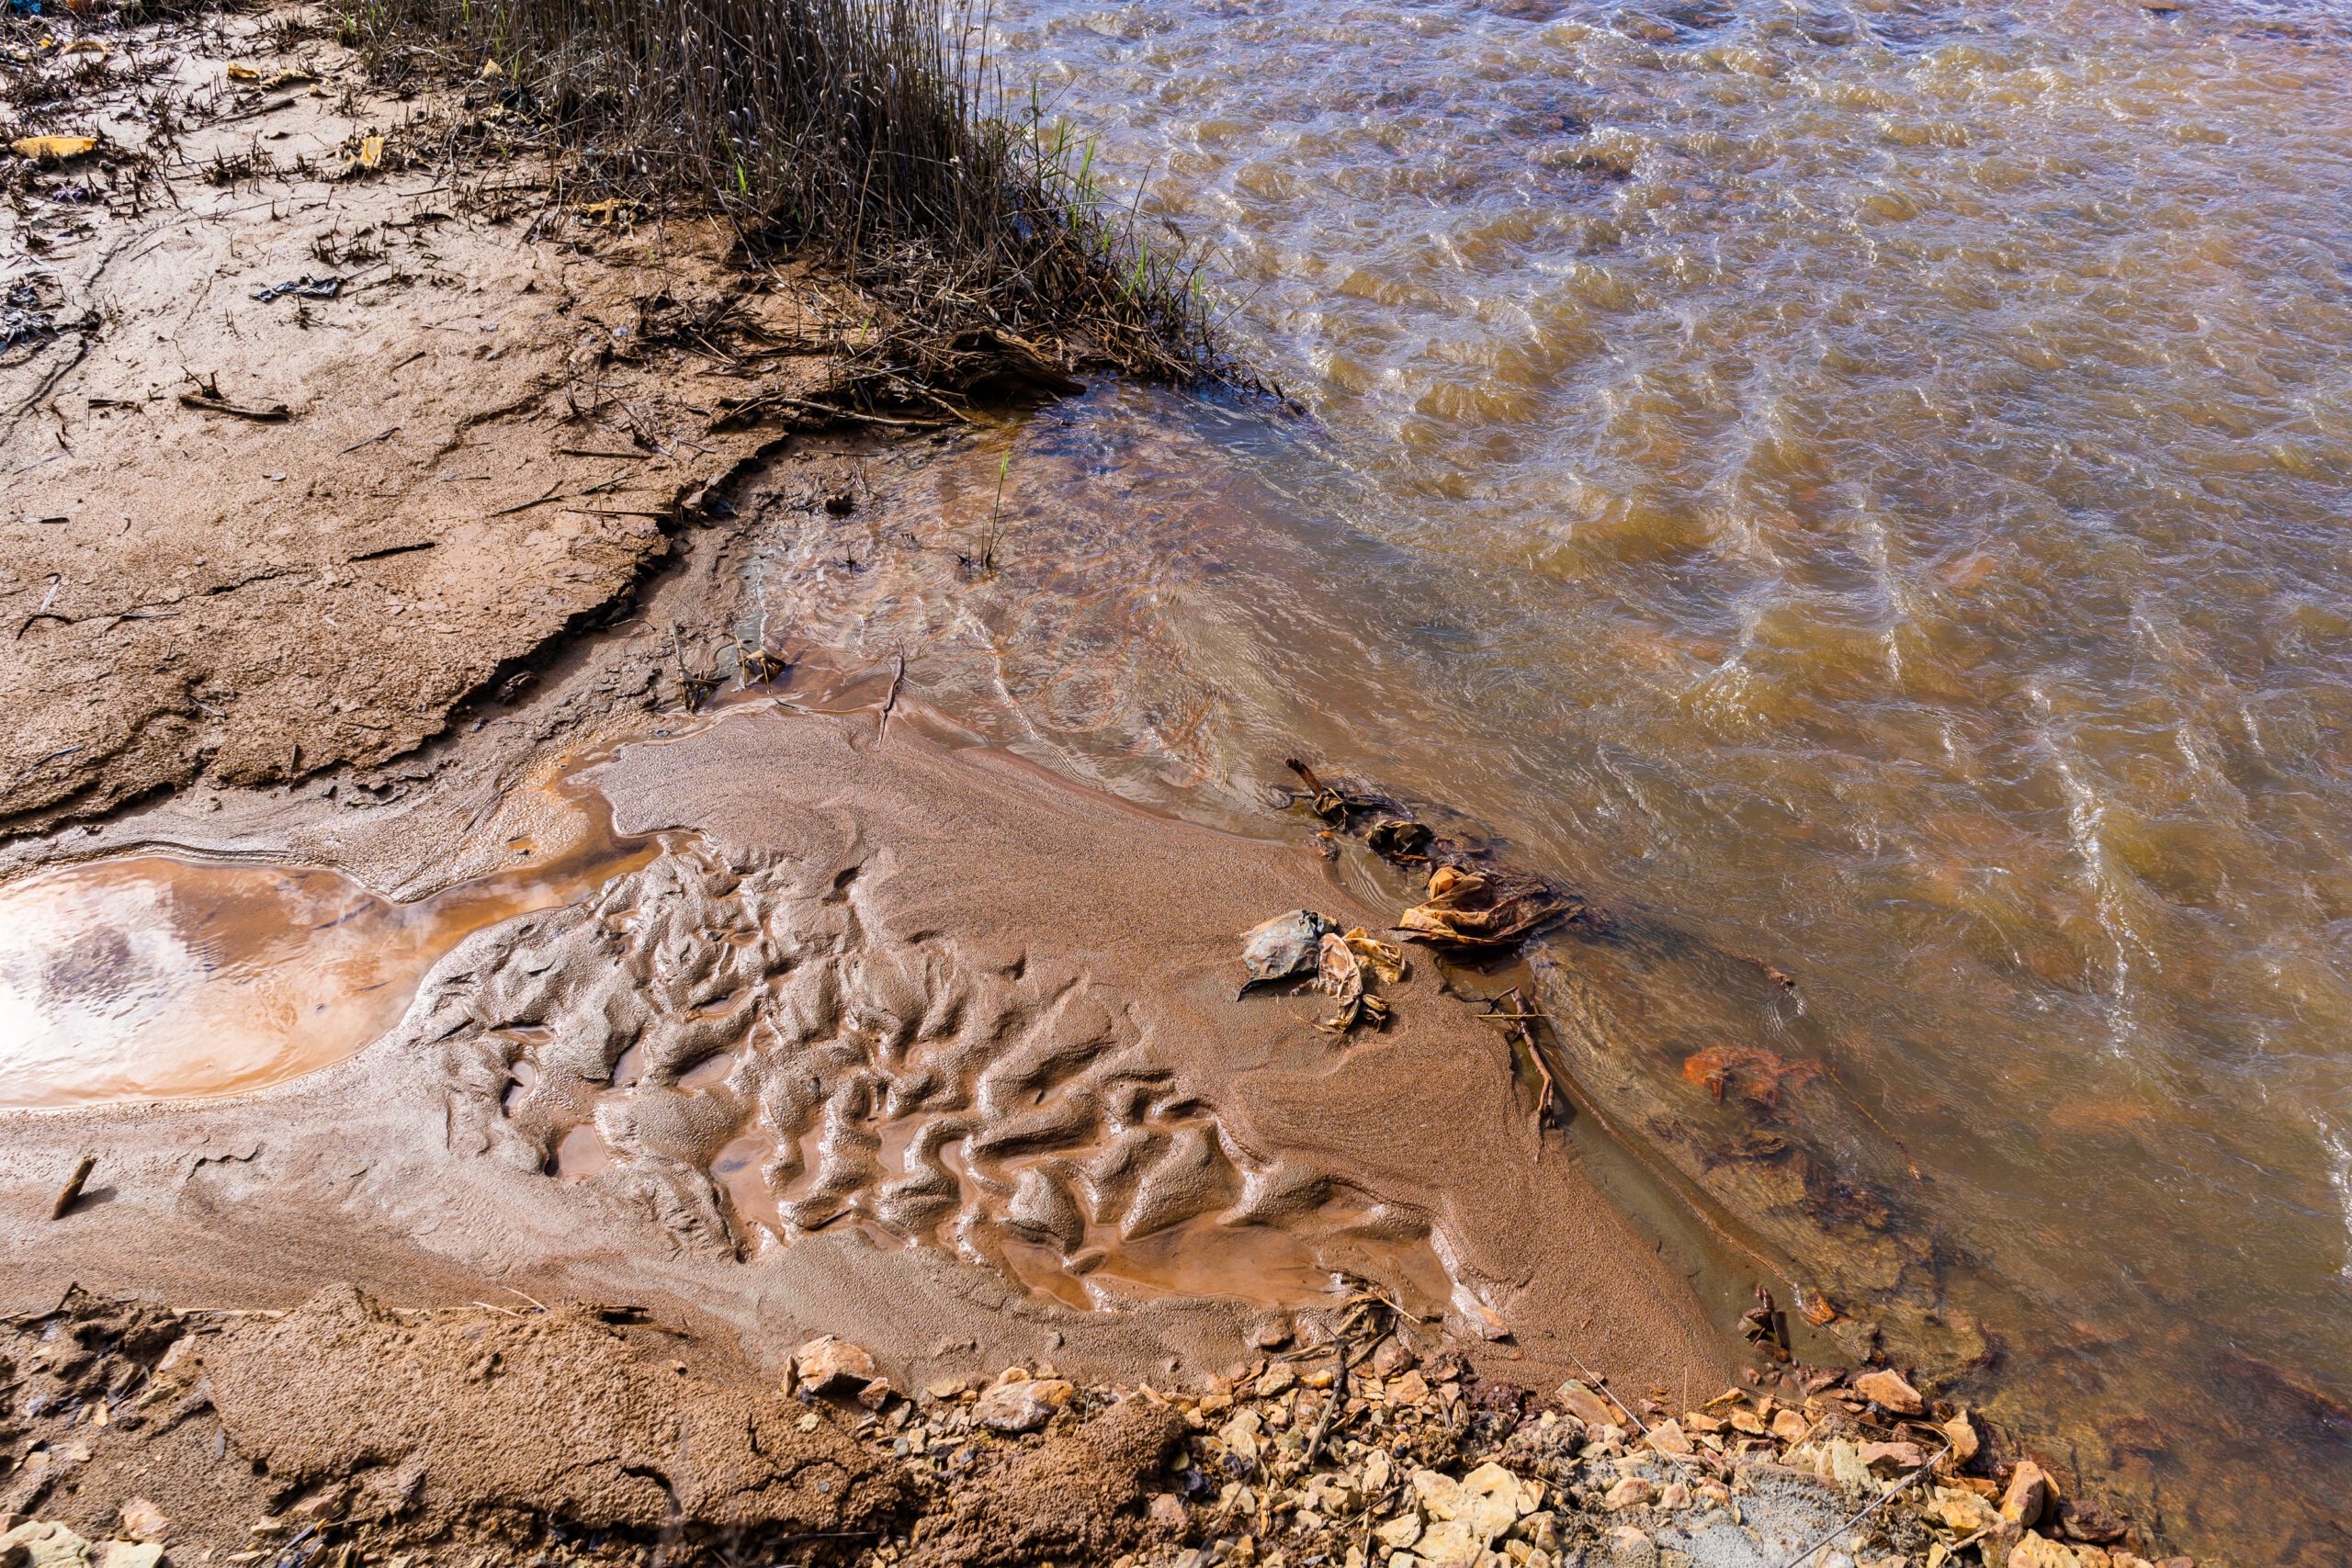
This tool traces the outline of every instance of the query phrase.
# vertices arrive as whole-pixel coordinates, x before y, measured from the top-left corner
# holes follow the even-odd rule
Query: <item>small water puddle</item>
[[[522,913],[559,906],[653,858],[656,840],[616,838],[601,801],[590,793],[556,786],[566,812],[586,818],[567,845],[537,863],[513,867],[407,904],[389,899],[333,869],[231,863],[153,854],[61,868],[0,889],[0,1108],[48,1108],[156,1099],[208,1098],[261,1089],[339,1061],[395,1025],[428,968],[467,934]]]

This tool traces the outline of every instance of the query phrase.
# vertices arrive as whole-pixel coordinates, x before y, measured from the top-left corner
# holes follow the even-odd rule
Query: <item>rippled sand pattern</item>
[[[1295,748],[1473,813],[1532,863],[1803,977],[1804,1027],[1751,1006],[1730,1044],[1815,1055],[1835,1072],[1776,1114],[1801,1132],[1809,1093],[1843,1096],[1815,1132],[1848,1179],[1894,1197],[1932,1288],[1982,1317],[2006,1382],[2075,1412],[2041,1439],[2208,1546],[2257,1517],[2277,1562],[2332,1562],[2351,1549],[2326,1479],[2352,1457],[2352,1069],[2346,1063],[2352,690],[2352,29],[2332,6],[2211,2],[2167,17],[2114,0],[2026,5],[1338,6],[1246,0],[1196,7],[1024,3],[999,12],[998,60],[1089,130],[1151,233],[1206,249],[1238,334],[1311,418],[1108,392],[1044,415],[1017,436],[997,577],[956,568],[987,521],[1001,443],[907,482],[967,522],[953,539],[892,538],[890,518],[778,523],[767,588],[797,626],[913,657],[910,677],[1010,741],[1131,794],[1196,813],[1255,807]],[[1660,1095],[1702,1093],[1666,1059],[1650,1074]]]
[[[1423,1220],[1236,1151],[1218,1125],[1216,1107],[1180,1084],[1116,997],[1075,967],[1057,971],[1018,950],[980,965],[937,932],[893,933],[857,905],[858,865],[812,880],[805,865],[683,845],[567,909],[486,932],[435,974],[409,1029],[435,1043],[452,1089],[452,1121],[503,1159],[571,1181],[658,1222],[685,1248],[726,1258],[755,1258],[838,1223],[860,1227],[879,1245],[944,1247],[1080,1308],[1118,1306],[1172,1291],[1275,1303],[1327,1301],[1340,1273],[1377,1280],[1436,1315],[1453,1293]]]

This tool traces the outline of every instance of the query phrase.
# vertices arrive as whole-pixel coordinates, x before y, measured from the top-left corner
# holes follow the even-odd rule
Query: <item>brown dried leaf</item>
[[[1570,910],[1568,902],[1536,877],[1502,871],[1470,873],[1442,865],[1431,874],[1427,900],[1401,914],[1398,928],[1426,939],[1468,946],[1504,946],[1516,942],[1548,921]]]
[[[1398,983],[1406,976],[1407,965],[1400,947],[1379,942],[1359,926],[1347,931],[1341,939],[1355,955],[1363,967],[1368,968],[1385,983]]]

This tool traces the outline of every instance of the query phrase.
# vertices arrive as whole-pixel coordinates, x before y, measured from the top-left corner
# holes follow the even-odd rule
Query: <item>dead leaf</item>
[[[578,209],[579,214],[588,221],[618,227],[633,223],[639,211],[637,204],[618,197],[610,198]]]
[[[235,81],[258,82],[262,73],[254,68],[242,63],[232,62],[227,65],[226,70],[229,79]]]
[[[1373,938],[1359,926],[1347,931],[1341,939],[1355,954],[1363,966],[1371,969],[1385,983],[1397,983],[1404,979],[1407,970],[1401,947],[1382,942]]]
[[[93,151],[96,144],[96,138],[51,135],[20,138],[11,142],[11,149],[18,155],[42,162],[62,161],[85,155]]]
[[[314,73],[300,67],[291,67],[276,72],[261,81],[260,85],[265,90],[280,86],[317,82],[319,78]]]
[[[94,53],[103,56],[109,52],[108,43],[96,39],[85,38],[76,39],[63,47],[62,54]]]
[[[362,138],[357,161],[360,166],[369,169],[377,169],[382,165],[386,149],[386,138],[380,134],[372,134]]]
[[[1432,840],[1433,832],[1427,825],[1412,819],[1391,818],[1376,821],[1366,832],[1366,843],[1374,852],[1393,860],[1420,858]]]
[[[1768,1109],[1777,1106],[1782,1087],[1801,1086],[1822,1073],[1816,1062],[1790,1062],[1762,1048],[1726,1045],[1713,1047],[1691,1055],[1684,1062],[1683,1077],[1709,1090],[1716,1101],[1722,1101],[1734,1087],[1750,1102]]]
[[[1400,915],[1398,929],[1429,940],[1480,948],[1510,945],[1552,919],[1571,911],[1571,903],[1535,876],[1504,871],[1465,872],[1452,866],[1440,866],[1430,874],[1428,899]]]
[[[1334,998],[1338,1004],[1333,1018],[1317,1025],[1320,1030],[1343,1034],[1359,1023],[1370,1021],[1376,1027],[1388,1016],[1385,1000],[1365,991],[1362,966],[1354,948],[1346,937],[1329,932],[1320,939],[1317,987]]]

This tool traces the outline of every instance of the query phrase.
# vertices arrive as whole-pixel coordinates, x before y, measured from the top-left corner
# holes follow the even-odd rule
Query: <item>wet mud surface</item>
[[[593,773],[625,835],[695,823],[695,835],[578,903],[492,924],[460,942],[428,973],[401,1026],[345,1062],[263,1094],[201,1106],[165,1103],[27,1117],[6,1162],[28,1197],[80,1144],[137,1138],[106,1203],[14,1235],[28,1286],[96,1268],[196,1280],[284,1228],[326,1223],[419,1247],[452,1266],[652,1282],[749,1327],[780,1314],[808,1327],[850,1288],[861,1333],[885,1355],[920,1357],[936,1338],[1001,1337],[991,1314],[1008,1301],[1129,1373],[1212,1363],[1261,1303],[1328,1294],[1334,1272],[1355,1273],[1475,1336],[1496,1315],[1517,1337],[1495,1353],[1567,1371],[1576,1355],[1660,1373],[1729,1364],[1682,1285],[1556,1151],[1544,1160],[1505,1045],[1419,974],[1393,987],[1390,1028],[1342,1043],[1315,1028],[1321,998],[1258,993],[1237,1002],[1238,933],[1268,908],[1320,907],[1353,925],[1381,919],[1334,887],[1319,856],[1151,817],[985,750],[951,748],[911,727],[747,707],[687,738],[628,747]],[[273,1292],[325,1282],[276,1269]]]

